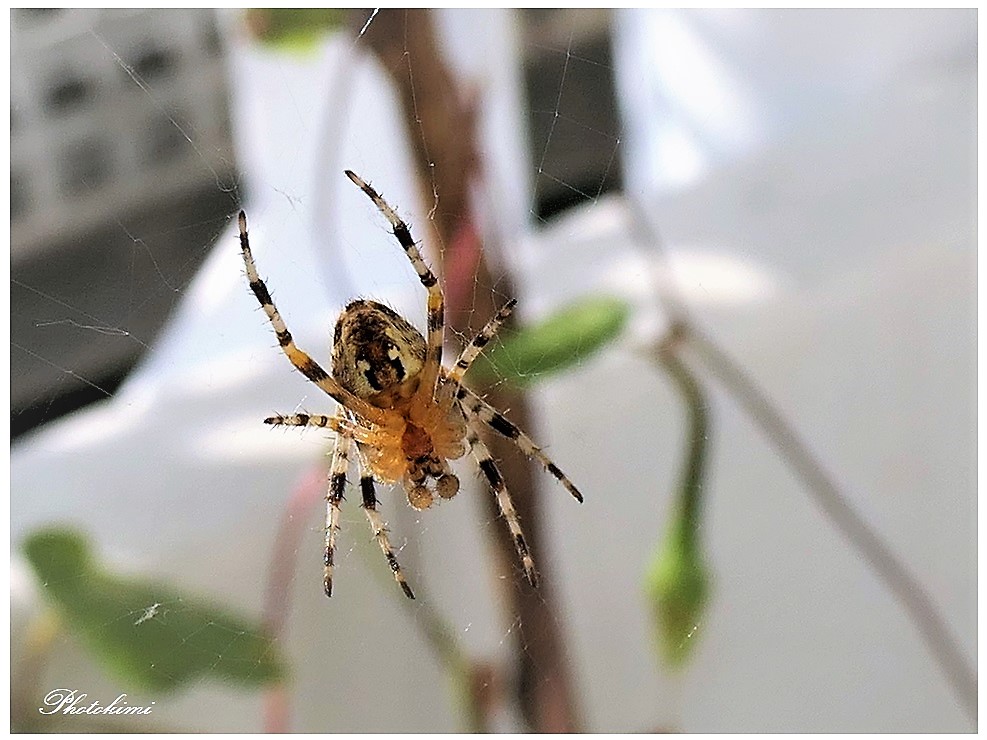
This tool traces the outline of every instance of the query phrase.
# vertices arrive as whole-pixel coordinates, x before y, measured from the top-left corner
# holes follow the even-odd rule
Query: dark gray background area
[[[208,187],[183,200],[72,237],[46,248],[44,255],[11,265],[11,431],[12,437],[111,394],[144,351],[148,349],[214,242],[236,205],[229,194]],[[140,224],[140,228],[128,229],[126,223]],[[137,242],[126,232],[141,234]]]

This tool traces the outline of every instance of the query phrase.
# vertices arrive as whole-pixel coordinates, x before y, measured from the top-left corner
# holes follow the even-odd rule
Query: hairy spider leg
[[[367,517],[375,539],[383,553],[394,576],[395,580],[409,599],[415,598],[411,588],[407,583],[389,541],[386,528],[379,513],[374,481],[372,473],[361,456],[360,467],[361,472],[360,485],[363,501],[362,506]]]
[[[463,350],[457,361],[451,370],[447,371],[446,376],[458,386],[476,358],[480,355],[483,349],[493,338],[503,323],[507,320],[516,304],[517,299],[510,299],[483,328]]]
[[[437,279],[424,260],[410,233],[408,226],[386,202],[371,186],[350,170],[346,170],[345,174],[370,198],[392,226],[394,235],[400,243],[428,294],[427,303],[427,347],[426,360],[421,372],[418,393],[429,400],[433,398],[442,360],[444,332],[444,296]]]
[[[238,220],[240,241],[242,254],[250,287],[275,330],[279,346],[294,366],[307,378],[331,397],[365,419],[381,425],[387,425],[390,419],[389,414],[359,398],[344,388],[333,378],[309,355],[297,347],[287,327],[275,305],[266,284],[259,276],[249,245],[246,217],[244,212],[240,211]]]
[[[538,578],[532,557],[524,536],[517,513],[503,478],[487,447],[480,438],[475,425],[469,424],[467,428],[467,440],[481,471],[495,494],[498,505],[508,525],[517,551],[523,565],[528,582],[535,588],[538,584]]]
[[[346,483],[347,471],[349,462],[348,457],[351,437],[348,429],[343,429],[338,434],[331,464],[327,497],[327,504],[324,557],[324,589],[327,597],[331,597],[332,593],[336,540],[340,515],[340,503],[343,499],[343,494]]]
[[[528,457],[538,461],[544,469],[558,480],[578,502],[583,503],[583,495],[557,465],[522,431],[495,408],[466,387],[460,387],[457,395],[467,415],[480,421],[500,435],[510,440]]]
[[[338,416],[330,416],[319,414],[298,413],[290,415],[283,415],[277,414],[265,419],[263,423],[274,426],[287,426],[328,428],[340,434],[345,433],[362,442],[367,442],[372,439],[374,433],[370,430],[360,426],[351,420]]]

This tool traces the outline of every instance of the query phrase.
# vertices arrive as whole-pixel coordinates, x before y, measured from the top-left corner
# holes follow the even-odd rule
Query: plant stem
[[[408,600],[395,589],[390,589],[402,605],[439,661],[447,670],[455,697],[461,712],[464,731],[473,734],[485,734],[490,732],[488,692],[474,678],[483,671],[481,664],[473,662],[462,648],[455,636],[455,632],[432,605],[432,600],[422,586],[416,585],[417,597],[415,601]]]
[[[968,665],[963,653],[931,598],[917,579],[873,528],[854,509],[831,475],[816,458],[791,426],[742,368],[708,337],[692,325],[683,326],[685,340],[709,370],[741,405],[803,481],[810,495],[839,530],[864,558],[903,606],[941,668],[964,709],[975,722],[977,718],[977,677]]]
[[[655,267],[652,275],[655,292],[672,324],[671,334],[685,341],[774,444],[781,457],[794,469],[815,501],[900,602],[943,671],[961,706],[976,723],[978,715],[977,698],[978,680],[934,603],[918,581],[884,541],[853,507],[834,479],[815,458],[795,430],[744,370],[704,332],[692,316],[673,279],[662,280]],[[632,202],[632,229],[638,244],[659,257],[669,277],[674,274],[659,230],[640,203]]]
[[[295,558],[304,530],[308,515],[325,494],[327,472],[324,465],[320,463],[309,470],[294,488],[287,502],[275,541],[270,563],[265,600],[263,623],[267,636],[273,640],[283,638],[291,601],[290,594],[295,568]],[[288,691],[282,682],[265,691],[264,708],[264,728],[267,733],[287,733],[290,727],[290,705]]]
[[[45,667],[54,650],[57,638],[62,635],[60,617],[54,609],[46,607],[41,613],[33,617],[27,627],[24,643],[24,653],[11,684],[11,731],[21,733],[41,732],[41,716],[38,710],[42,694],[41,687],[41,678]]]
[[[704,467],[707,455],[709,426],[708,407],[703,391],[695,377],[688,368],[677,356],[672,345],[662,343],[655,352],[655,359],[666,371],[673,380],[683,397],[689,418],[689,448],[678,489],[683,495],[677,503],[681,515],[675,518],[682,524],[676,534],[685,550],[695,553],[701,516]]]
[[[447,305],[449,326],[462,335],[473,335],[501,306],[496,304],[494,287],[502,294],[513,294],[508,275],[498,275],[495,281],[482,252],[463,255],[458,250],[478,241],[463,236],[477,233],[471,195],[473,188],[482,185],[482,164],[477,143],[475,102],[443,60],[429,10],[381,10],[362,37],[389,74],[399,96],[432,231],[432,242],[443,248],[437,252],[450,297],[462,302]],[[491,527],[500,568],[513,574],[503,591],[509,618],[519,626],[514,632],[514,653],[517,664],[516,694],[521,715],[532,730],[539,732],[575,732],[581,728],[564,645],[563,621],[551,589],[550,560],[542,555],[540,507],[531,466],[518,460],[508,442],[496,437],[489,444],[495,456],[503,459],[503,473],[510,483],[516,509],[524,525],[532,553],[540,568],[542,584],[538,590],[528,587],[515,563],[514,542],[505,526]],[[499,386],[486,395],[491,404],[511,409],[511,419],[522,428],[530,428],[526,404],[521,394]],[[501,518],[492,495],[484,498],[490,518]],[[473,275],[449,267],[475,263]]]

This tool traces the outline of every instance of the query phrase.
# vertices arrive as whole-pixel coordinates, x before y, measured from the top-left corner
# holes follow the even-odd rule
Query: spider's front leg
[[[427,347],[426,360],[420,376],[419,392],[431,399],[441,367],[444,335],[444,295],[436,277],[424,260],[405,223],[375,189],[352,171],[346,170],[346,176],[365,193],[387,219],[393,228],[393,234],[398,240],[428,293],[427,306]]]
[[[583,495],[563,472],[528,436],[496,409],[475,393],[462,385],[457,392],[457,397],[469,418],[478,420],[503,437],[509,440],[530,458],[539,462],[545,470],[558,480],[578,502],[583,503]]]
[[[242,256],[250,288],[267,316],[275,332],[279,345],[284,353],[297,370],[332,398],[366,419],[378,424],[386,424],[390,418],[383,410],[368,403],[344,388],[331,376],[310,356],[298,347],[273,301],[269,289],[259,275],[250,246],[245,211],[240,211],[238,219],[239,236]]]

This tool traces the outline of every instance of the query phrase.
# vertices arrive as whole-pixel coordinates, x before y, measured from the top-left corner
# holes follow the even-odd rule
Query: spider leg
[[[291,415],[282,415],[278,414],[264,419],[264,423],[274,426],[284,426],[328,428],[339,434],[346,434],[361,442],[367,442],[372,434],[371,430],[367,429],[348,419],[337,416],[317,415],[300,413]]]
[[[517,302],[517,299],[510,299],[500,310],[485,326],[464,349],[452,369],[446,372],[448,379],[459,385],[473,362],[481,353],[483,349],[495,335],[499,328],[510,315]]]
[[[273,301],[266,285],[259,276],[249,245],[245,212],[240,211],[238,219],[240,241],[242,254],[250,287],[274,328],[280,347],[291,362],[303,375],[331,397],[359,415],[373,422],[384,425],[388,420],[387,413],[359,398],[344,388],[334,379],[309,355],[297,347]]]
[[[489,450],[479,437],[474,424],[469,424],[467,428],[467,440],[479,466],[496,496],[498,505],[507,523],[514,540],[515,547],[522,562],[527,579],[533,587],[537,587],[538,579],[533,560],[521,528],[518,516],[502,475],[493,459]]]
[[[338,529],[340,513],[340,503],[343,499],[343,493],[345,488],[348,465],[348,457],[351,437],[347,430],[343,430],[338,434],[333,454],[330,472],[327,504],[324,561],[324,589],[327,596],[332,597],[332,582],[334,566],[336,537]]]
[[[287,415],[278,414],[264,419],[264,423],[275,426],[303,426],[328,427],[338,432],[343,426],[343,420],[338,417],[333,417],[326,415],[311,415],[303,413]]]
[[[360,484],[363,501],[362,506],[367,517],[375,539],[380,547],[388,563],[396,581],[409,599],[414,599],[415,597],[405,578],[391,547],[385,526],[378,510],[378,500],[376,496],[374,478],[367,465],[361,460],[361,475]]]
[[[444,296],[436,277],[424,260],[410,233],[408,226],[372,187],[350,170],[345,170],[346,176],[365,193],[387,219],[393,228],[393,233],[401,245],[424,286],[428,290],[427,311],[427,324],[428,328],[426,360],[421,372],[419,388],[421,393],[428,393],[427,398],[432,399],[442,360],[444,325]]]
[[[556,478],[578,502],[583,503],[583,496],[570,480],[534,442],[522,431],[505,417],[495,408],[466,387],[459,387],[458,396],[468,417],[477,419],[494,431],[510,440],[525,454],[541,463],[545,470]]]

